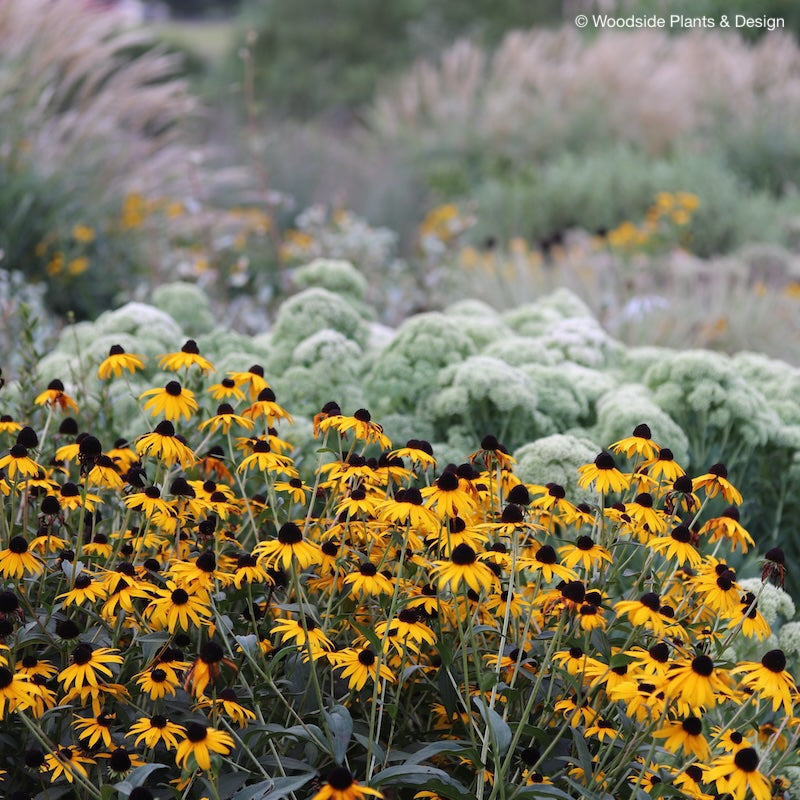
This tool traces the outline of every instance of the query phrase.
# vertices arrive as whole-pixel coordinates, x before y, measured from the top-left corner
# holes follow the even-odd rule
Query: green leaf
[[[624,653],[617,653],[611,657],[609,664],[609,669],[614,669],[619,667],[626,666],[636,660],[637,656],[628,655]]]
[[[535,798],[561,798],[567,800],[574,800],[570,795],[557,787],[545,784],[537,784],[535,785],[527,786],[520,789],[510,796],[515,800],[524,800],[527,798],[537,799]]]
[[[100,787],[100,792],[102,800],[114,800],[117,796],[117,792],[114,786],[109,784],[105,784]]]
[[[349,619],[350,625],[355,628],[358,632],[368,640],[378,654],[382,651],[381,641],[373,629],[367,626],[362,626]]]
[[[497,712],[487,706],[485,702],[482,698],[473,698],[474,701],[491,732],[491,738],[497,748],[498,754],[503,755],[507,751],[513,737],[511,729],[508,725]]]
[[[136,768],[127,776],[125,782],[131,785],[132,789],[143,785],[149,776],[155,771],[159,769],[167,768],[167,765],[159,763],[150,763]]]
[[[385,769],[373,777],[372,784],[376,787],[390,782],[396,786],[424,786],[429,789],[433,788],[432,784],[437,783],[442,787],[455,791],[457,795],[437,788],[436,791],[456,800],[470,796],[469,791],[459,782],[442,770],[433,767],[402,764]]]
[[[592,758],[585,741],[581,734],[573,729],[572,732],[572,740],[577,751],[579,765],[583,771],[584,775],[588,775],[592,774]]]
[[[324,712],[327,723],[334,740],[333,743],[334,757],[337,764],[342,764],[346,756],[348,747],[353,733],[353,721],[347,708],[341,705],[336,705],[330,713]]]
[[[370,741],[368,737],[363,734],[354,731],[353,737],[366,751],[369,747]],[[376,742],[373,741],[372,746],[372,751],[378,761],[383,761],[385,757],[385,752],[381,746]]]
[[[309,772],[301,775],[268,779],[241,789],[232,796],[231,800],[279,800],[307,784],[315,777],[316,773]]]
[[[465,742],[453,741],[439,741],[430,743],[411,753],[400,751],[391,751],[390,760],[395,761],[401,760],[408,765],[419,764],[443,753],[452,753],[461,752],[468,748]]]

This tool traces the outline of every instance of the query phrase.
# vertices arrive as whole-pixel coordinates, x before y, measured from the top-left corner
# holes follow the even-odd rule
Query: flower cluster
[[[101,785],[125,779],[142,800],[168,791],[199,798],[232,787],[257,792],[279,780],[310,797],[345,800],[389,792],[399,797],[637,796],[662,783],[699,800],[720,795],[768,800],[797,761],[800,721],[794,715],[797,691],[786,652],[773,639],[759,605],[786,574],[782,551],[768,551],[761,576],[744,583],[736,572],[735,552],[752,553],[756,542],[739,520],[740,494],[720,462],[691,477],[644,423],[578,467],[576,484],[524,482],[508,449],[492,434],[458,463],[442,463],[427,441],[413,438],[396,447],[366,408],[346,415],[335,401],[325,403],[313,421],[319,461],[296,459],[285,432],[293,422],[260,365],[220,376],[193,339],[157,361],[174,378],[135,397],[152,428],[129,440],[103,441],[76,421],[85,402],[55,380],[35,398],[33,419],[3,417],[0,492],[0,722],[8,743],[0,757],[9,784],[34,789],[42,780],[101,798]],[[122,381],[145,366],[145,358],[114,345],[97,370],[102,381]],[[751,660],[730,660],[742,640],[760,654]]]

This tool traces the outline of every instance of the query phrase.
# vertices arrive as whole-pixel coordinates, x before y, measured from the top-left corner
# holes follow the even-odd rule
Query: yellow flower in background
[[[138,355],[126,353],[122,346],[115,344],[110,347],[108,356],[99,366],[97,372],[98,377],[103,380],[110,378],[112,374],[117,378],[121,378],[123,370],[127,370],[132,373],[139,369],[144,369],[144,364],[143,357]]]
[[[139,395],[139,399],[150,397],[143,406],[145,411],[150,411],[151,416],[163,415],[167,420],[177,421],[184,416],[188,421],[194,412],[198,410],[198,405],[191,390],[183,388],[178,381],[169,381],[162,390],[158,388],[147,390]]]
[[[186,737],[178,746],[176,754],[176,764],[190,771],[195,763],[201,770],[209,770],[211,766],[211,754],[218,754],[227,755],[234,748],[234,741],[231,735],[225,732],[199,722],[189,722],[186,727]]]
[[[58,406],[62,411],[66,411],[70,407],[76,414],[79,410],[75,401],[65,393],[65,388],[63,383],[58,378],[49,383],[47,389],[36,397],[34,401],[36,405]]]
[[[72,276],[77,276],[82,274],[88,270],[90,263],[88,257],[78,257],[71,260],[67,265],[67,272]]]
[[[366,795],[380,798],[384,797],[379,791],[357,784],[349,770],[344,767],[335,767],[326,775],[326,784],[313,796],[312,800],[364,800]]]
[[[81,224],[76,224],[72,230],[72,237],[76,242],[85,243],[92,243],[95,239],[95,232],[92,227]]]
[[[199,349],[195,340],[189,338],[179,352],[170,353],[160,356],[158,364],[162,369],[166,369],[172,371],[177,371],[183,368],[189,368],[196,365],[204,375],[215,371],[214,366],[206,359],[200,355]]]

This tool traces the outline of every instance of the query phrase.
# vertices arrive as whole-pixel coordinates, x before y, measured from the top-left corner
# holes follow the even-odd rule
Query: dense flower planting
[[[392,442],[367,409],[344,410],[331,398],[313,416],[314,451],[294,451],[289,441],[293,419],[261,365],[221,372],[192,339],[156,359],[170,379],[133,394],[139,408],[138,432],[125,441],[89,424],[82,412],[88,400],[56,378],[31,397],[29,418],[2,417],[0,568],[0,706],[3,779],[22,797],[47,789],[49,797],[267,797],[634,798],[654,796],[783,798],[796,776],[800,724],[793,714],[797,692],[790,664],[797,635],[769,639],[780,602],[788,620],[795,609],[781,589],[787,567],[782,550],[770,548],[749,581],[741,581],[732,560],[756,547],[737,510],[744,499],[721,462],[689,474],[644,421],[578,468],[574,495],[561,484],[523,482],[507,449],[489,430],[459,462],[445,463],[426,440]],[[126,385],[149,359],[115,343],[95,369],[102,385]]]

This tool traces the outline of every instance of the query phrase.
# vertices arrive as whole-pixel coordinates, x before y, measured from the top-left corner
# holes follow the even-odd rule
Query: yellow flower
[[[204,374],[215,371],[214,366],[199,354],[199,350],[195,340],[189,339],[178,352],[166,354],[159,357],[159,365],[162,369],[166,369],[172,371],[177,371],[184,367],[188,368],[194,365],[198,366]]]
[[[112,648],[95,648],[92,644],[81,642],[74,649],[72,653],[72,664],[59,673],[58,678],[66,692],[73,684],[75,689],[81,689],[84,685],[98,687],[98,673],[110,678],[113,674],[108,664],[122,664],[123,658]]]
[[[723,794],[728,793],[733,795],[734,800],[745,800],[750,790],[753,800],[769,800],[772,796],[770,781],[758,770],[759,764],[759,757],[757,751],[751,747],[743,747],[736,751],[719,757],[713,761],[710,768],[705,775],[705,781],[709,783],[715,782],[717,791]]]
[[[326,776],[326,784],[313,796],[312,800],[364,800],[365,794],[380,798],[384,797],[380,792],[361,785],[356,782],[349,770],[344,767],[335,767]]]
[[[153,432],[139,437],[135,443],[136,452],[141,456],[151,454],[161,459],[168,465],[179,463],[183,468],[188,468],[194,464],[196,459],[193,452],[182,442],[176,436],[174,427],[170,421],[164,420],[158,424]]]
[[[121,378],[123,370],[127,370],[132,373],[139,369],[144,369],[144,364],[143,357],[138,355],[126,353],[122,346],[115,344],[110,347],[108,356],[99,366],[97,372],[98,377],[102,380],[107,380],[112,374],[117,378]]]
[[[73,238],[76,242],[83,243],[90,243],[94,241],[95,237],[95,232],[92,227],[81,224],[77,224],[73,227],[72,234]]]
[[[610,492],[620,491],[627,488],[630,484],[630,478],[624,475],[616,468],[616,464],[613,457],[606,451],[600,453],[592,464],[584,465],[578,468],[579,475],[578,484],[581,488],[586,488],[594,481],[596,491],[604,494]]]
[[[176,754],[176,764],[190,771],[195,763],[200,769],[207,770],[211,767],[211,754],[215,753],[226,755],[234,748],[234,741],[230,734],[199,722],[190,722],[186,727],[186,738],[179,744]]]
[[[370,678],[373,682],[379,677],[394,683],[395,678],[389,667],[382,663],[371,648],[365,647],[360,649],[354,648],[348,648],[332,653],[328,657],[336,670],[341,670],[341,678],[348,680],[348,686],[351,690],[360,691]]]
[[[179,746],[178,737],[186,734],[185,728],[168,720],[164,715],[156,714],[151,717],[140,717],[135,723],[131,725],[125,737],[137,736],[133,744],[137,746],[143,741],[148,748],[155,748],[159,742],[163,743],[167,750],[175,750]]]
[[[787,660],[783,650],[775,649],[766,653],[759,663],[747,662],[739,665],[731,670],[731,674],[742,674],[741,683],[749,689],[772,701],[772,707],[775,712],[782,706],[787,716],[792,714],[794,699],[797,691],[793,677],[786,669]]]
[[[35,398],[34,403],[38,405],[57,406],[63,411],[70,407],[77,413],[79,409],[75,401],[66,394],[64,385],[60,380],[56,379],[49,383],[47,389]]]
[[[190,390],[182,388],[178,381],[169,381],[163,389],[151,389],[142,393],[138,398],[151,397],[144,405],[144,410],[150,410],[152,417],[163,413],[167,420],[178,421],[182,416],[189,420],[193,412],[198,411],[198,405],[194,398],[194,393]]]

